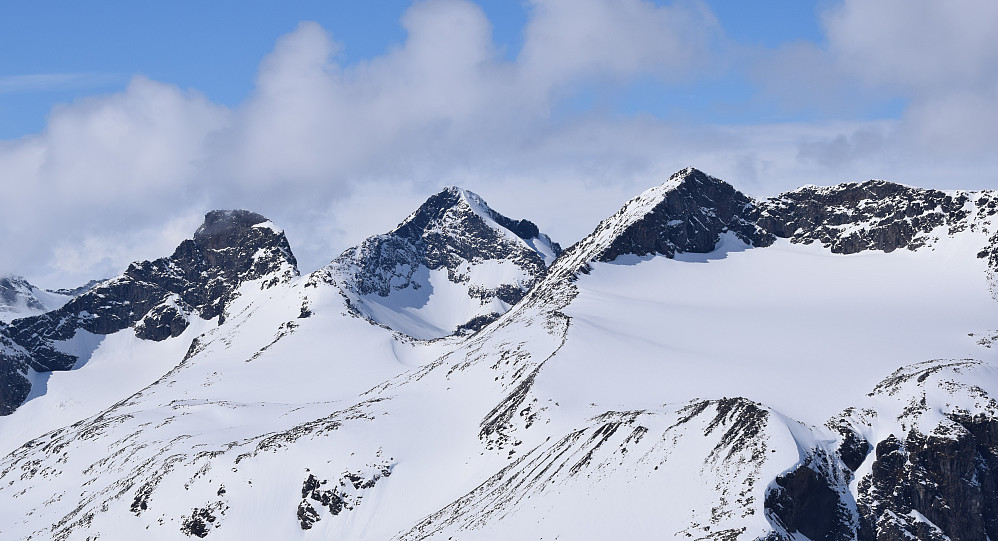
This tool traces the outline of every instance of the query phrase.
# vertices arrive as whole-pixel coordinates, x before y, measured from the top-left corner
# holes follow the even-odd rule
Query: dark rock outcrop
[[[617,235],[607,247],[596,254],[595,261],[611,261],[624,254],[642,255],[657,254],[672,258],[677,252],[704,253],[714,250],[722,233],[730,231],[745,243],[755,246],[767,246],[773,243],[774,236],[757,226],[755,222],[759,215],[759,209],[754,201],[728,184],[693,168],[675,174],[670,181],[679,181],[675,187],[667,192],[662,200],[650,210]]]
[[[834,253],[849,254],[867,250],[890,252],[901,248],[916,249],[925,245],[928,233],[939,226],[946,225],[956,228],[970,215],[965,208],[968,198],[966,194],[954,196],[937,190],[920,189],[880,180],[871,180],[861,183],[849,183],[825,188],[809,186],[774,197],[760,203],[761,213],[758,219],[759,226],[778,237],[787,238],[796,243],[819,242]]]
[[[799,532],[814,541],[854,539],[849,510],[840,493],[834,488],[840,485],[831,472],[821,464],[823,457],[813,457],[809,462],[801,465],[792,471],[778,477],[775,482],[776,486],[767,493],[765,507],[771,520],[775,520],[784,530],[791,533]]]
[[[385,299],[403,290],[417,291],[429,285],[423,272],[444,269],[451,283],[467,285],[469,296],[487,306],[490,300],[497,299],[510,306],[518,302],[530,288],[546,275],[548,260],[562,252],[560,246],[545,235],[531,221],[510,219],[490,208],[476,193],[450,186],[429,198],[391,232],[371,237],[358,246],[344,251],[332,264],[348,290],[360,296],[377,296]],[[488,261],[508,263],[520,269],[522,276],[514,281],[482,287],[473,283],[468,268]],[[488,309],[452,330],[458,332],[477,329],[487,319],[492,319],[492,309]]]
[[[194,314],[204,319],[219,318],[220,325],[224,320],[225,308],[237,294],[238,287],[244,282],[264,278],[263,287],[268,287],[297,275],[296,261],[283,232],[276,229],[261,215],[243,210],[208,212],[204,222],[191,239],[183,241],[171,256],[133,264],[119,277],[102,283],[57,309],[37,316],[16,320],[5,330],[6,339],[15,344],[27,355],[0,352],[0,415],[10,414],[25,400],[31,388],[26,378],[27,368],[40,372],[72,369],[79,357],[60,348],[60,343],[72,339],[81,331],[97,335],[107,335],[134,325],[137,337],[150,340],[161,340],[181,334],[188,325],[190,316]]]
[[[310,473],[303,483],[301,494],[302,498],[297,509],[297,516],[301,530],[310,530],[321,518],[320,511],[315,508],[312,503],[318,504],[320,509],[325,508],[334,517],[342,513],[352,511],[361,504],[365,492],[375,487],[379,481],[390,476],[392,471],[392,464],[383,463],[365,472],[344,472],[337,482],[331,483],[327,480],[320,480]]]
[[[777,478],[766,499],[765,508],[774,525],[789,533],[798,532],[814,540],[858,539],[862,541],[940,540],[947,539],[960,541],[994,539],[998,533],[998,420],[981,414],[972,417],[953,415],[943,420],[928,435],[912,430],[902,439],[892,434],[876,444],[870,472],[859,480],[855,519],[849,512],[851,497],[844,488],[852,475],[836,475],[835,470],[858,467],[857,458],[849,449],[864,450],[870,448],[844,437],[838,457],[826,457],[817,452],[795,469]],[[780,534],[774,534],[770,539],[784,539]]]
[[[942,422],[927,435],[913,430],[902,440],[893,435],[877,444],[875,461],[870,475],[861,480],[859,507],[861,515],[860,540],[878,540],[927,539],[980,540],[998,538],[998,420],[980,417],[954,417]]]

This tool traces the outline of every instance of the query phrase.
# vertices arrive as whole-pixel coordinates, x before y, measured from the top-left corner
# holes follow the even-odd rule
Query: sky
[[[472,189],[506,216],[530,219],[566,247],[584,236],[628,199],[690,164],[763,198],[807,184],[826,185],[877,178],[938,189],[997,189],[998,178],[998,3],[988,0],[773,0],[768,2],[607,0],[389,0],[300,2],[27,2],[8,5],[0,22],[0,273],[22,274],[41,287],[68,287],[121,273],[129,262],[166,256],[215,208],[246,208],[262,213],[286,230],[303,272],[315,270],[367,236],[388,231],[431,194],[450,184]]]

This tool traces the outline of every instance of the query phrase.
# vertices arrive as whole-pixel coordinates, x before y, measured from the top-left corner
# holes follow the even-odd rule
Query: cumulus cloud
[[[539,93],[546,93],[562,85],[588,79],[607,79],[625,82],[636,75],[650,74],[664,80],[685,81],[692,71],[703,71],[710,63],[710,52],[720,30],[712,14],[701,4],[681,3],[670,6],[658,6],[643,0],[621,0],[614,2],[599,0],[536,0],[532,3],[533,17],[525,29],[525,41],[520,60],[525,85],[537,88]]]
[[[132,260],[163,256],[192,232],[206,209],[240,207],[262,212],[286,229],[304,270],[317,267],[365,236],[387,230],[430,193],[448,183],[475,189],[504,213],[534,220],[566,245],[578,239],[631,196],[686,165],[696,165],[755,194],[767,195],[808,182],[827,183],[881,176],[917,184],[932,177],[949,159],[976,164],[976,179],[998,167],[984,156],[998,123],[987,120],[997,110],[988,77],[929,58],[926,65],[958,82],[949,86],[892,61],[891,41],[869,42],[862,25],[881,16],[869,3],[905,10],[887,0],[842,3],[826,15],[829,43],[750,54],[783,59],[769,64],[806,107],[809,86],[878,89],[892,84],[914,103],[901,118],[878,121],[718,126],[665,122],[655,117],[588,110],[552,113],[579,88],[622,88],[634,80],[655,80],[661,85],[687,85],[731,64],[734,53],[720,46],[724,31],[702,2],[680,2],[664,6],[641,0],[531,0],[520,53],[510,60],[497,52],[489,20],[478,6],[466,0],[427,0],[414,3],[401,21],[408,38],[382,55],[354,64],[342,64],[335,36],[308,21],[281,38],[261,63],[252,95],[235,109],[218,106],[196,92],[136,76],[123,92],[91,98],[54,109],[43,133],[0,143],[0,173],[5,179],[5,210],[0,215],[2,271],[17,271],[55,288],[119,272]],[[949,52],[977,54],[970,66],[991,66],[991,52],[971,51],[976,40],[987,40],[983,30]],[[888,35],[914,37],[909,27],[926,21],[902,19]],[[926,165],[926,146],[938,154]],[[865,56],[855,51],[879,49]]]
[[[5,270],[29,273],[48,266],[60,273],[68,269],[76,280],[79,272],[109,272],[101,261],[121,267],[121,258],[143,253],[140,246],[158,246],[180,240],[159,227],[197,205],[196,197],[200,166],[207,157],[206,141],[209,135],[225,124],[228,112],[195,93],[181,91],[175,87],[136,76],[122,93],[94,98],[53,109],[44,133],[0,144],[0,169],[4,177],[4,210],[0,215]],[[118,250],[102,251],[107,255],[65,259],[66,246],[95,247],[95,240],[127,235],[131,231],[150,228],[146,237]]]
[[[918,94],[939,92],[946,93],[955,88],[993,88],[998,79],[998,51],[994,30],[998,20],[998,3],[983,0],[952,0],[945,2],[929,0],[846,0],[824,13],[824,20],[830,50],[845,70],[855,73],[874,84],[906,88]]]
[[[937,2],[926,0],[844,0],[832,5],[821,15],[828,43],[792,43],[757,56],[754,73],[762,88],[788,108],[811,108],[845,118],[861,118],[869,111],[887,108],[884,103],[902,104],[900,113],[887,128],[879,121],[830,135],[821,140],[801,138],[798,159],[839,172],[868,168],[909,171],[903,162],[922,163],[932,169],[993,164],[994,142],[998,132],[998,37],[993,30],[998,24],[998,4],[976,0]]]
[[[896,90],[910,101],[897,131],[899,142],[936,158],[974,159],[993,154],[995,137],[998,133],[998,39],[994,31],[998,22],[998,3],[973,0],[956,0],[949,2],[886,0],[866,1],[848,0],[825,14],[824,20],[829,40],[829,48],[842,70],[858,77],[867,84]]]

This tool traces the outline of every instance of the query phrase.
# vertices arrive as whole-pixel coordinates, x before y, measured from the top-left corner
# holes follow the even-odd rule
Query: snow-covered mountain
[[[76,295],[68,291],[61,291],[53,292],[37,288],[20,276],[10,275],[0,277],[0,323],[8,323],[15,319],[35,315],[61,307]]]
[[[502,218],[469,192],[451,188],[434,196],[390,234],[374,237],[314,273],[297,277],[290,249],[272,224],[251,213],[209,214],[206,224],[170,258],[133,266],[84,311],[115,322],[73,371],[35,373],[30,399],[1,420],[0,535],[13,539],[254,538],[305,539],[998,539],[998,368],[993,350],[998,307],[994,294],[996,193],[927,191],[880,181],[799,190],[761,201],[695,169],[684,170],[632,200],[548,265],[543,256],[558,252],[538,231]],[[44,318],[29,318],[46,342],[1,332],[4,363],[31,363],[89,329],[79,299]],[[477,332],[448,336],[470,315],[446,287],[521,287]],[[415,292],[426,295],[425,306],[460,307],[452,320],[434,319],[407,302]],[[142,287],[145,310],[111,311],[123,293]],[[481,264],[518,269],[486,284],[472,277]],[[43,320],[77,328],[69,339],[55,339]]]
[[[475,193],[456,187],[449,187],[431,197],[390,233],[370,237],[358,246],[347,250],[330,265],[329,271],[339,276],[352,305],[359,314],[387,327],[420,339],[439,338],[456,333],[476,331],[508,310],[545,274],[546,268],[562,250],[531,221],[510,219],[493,210]]]
[[[178,336],[190,325],[192,317],[224,320],[226,306],[237,294],[237,288],[244,282],[269,277],[260,287],[265,288],[298,275],[296,263],[284,234],[259,214],[241,211],[211,211],[192,239],[182,243],[170,257],[133,264],[119,277],[102,283],[54,310],[32,317],[17,319],[0,331],[23,352],[0,355],[0,415],[9,414],[29,397],[36,374],[69,370],[86,361],[99,346],[104,336],[132,327],[137,338],[156,341]]]

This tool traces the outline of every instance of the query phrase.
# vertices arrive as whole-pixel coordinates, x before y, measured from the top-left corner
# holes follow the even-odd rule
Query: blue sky
[[[52,106],[88,96],[123,90],[135,74],[200,91],[214,102],[234,108],[249,96],[260,60],[273,48],[275,40],[304,20],[318,21],[343,46],[337,61],[347,65],[374,58],[403,43],[407,36],[399,21],[412,2],[408,0],[352,1],[339,0],[280,3],[222,1],[153,3],[144,2],[54,3],[18,3],[4,7],[6,14],[0,21],[0,116],[0,138],[11,139],[42,131]],[[812,108],[780,108],[778,104],[757,99],[757,87],[734,65],[720,72],[683,85],[664,85],[654,80],[638,80],[607,90],[581,88],[565,106],[574,110],[596,106],[610,107],[624,114],[649,113],[664,117],[693,116],[705,121],[737,123],[828,117],[828,112]],[[705,3],[722,28],[726,39],[746,47],[773,48],[799,41],[822,43],[823,35],[819,18],[823,3],[811,0],[778,0],[755,2],[726,0]],[[477,1],[491,22],[495,44],[511,61],[519,53],[530,6],[514,0]],[[857,114],[867,118],[893,113],[894,102],[871,103]]]
[[[692,164],[752,195],[768,196],[809,183],[828,184],[877,178],[940,189],[998,189],[998,3],[988,0],[776,0],[761,2],[706,0],[440,0],[360,2],[337,0],[322,2],[26,2],[7,4],[0,22],[0,174],[7,204],[0,216],[0,271],[21,273],[47,286],[61,287],[115,274],[131,261],[163,256],[196,228],[207,209],[242,207],[263,213],[285,228],[305,271],[319,266],[368,235],[388,230],[431,193],[451,183],[473,189],[504,214],[531,219],[565,246],[575,242],[629,198]]]

